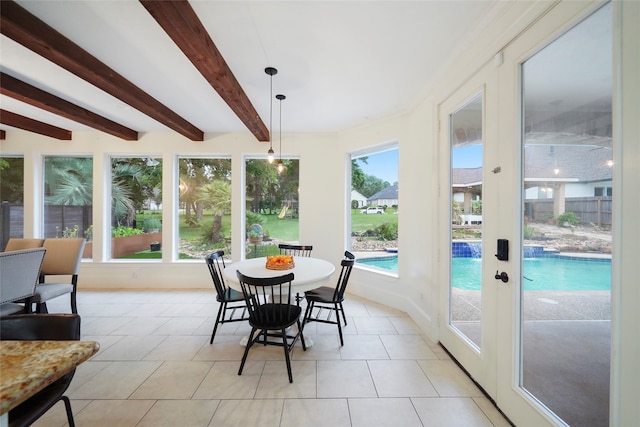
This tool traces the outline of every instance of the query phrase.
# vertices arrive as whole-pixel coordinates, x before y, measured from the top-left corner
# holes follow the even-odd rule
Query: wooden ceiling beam
[[[28,104],[99,130],[125,140],[131,141],[138,140],[138,132],[92,112],[13,77],[4,73],[0,73],[0,94],[6,95]]]
[[[260,141],[269,141],[269,131],[263,122],[208,33],[206,29],[190,5],[188,1],[172,1],[140,0],[141,3],[188,58],[202,75],[217,92],[254,136]]]
[[[72,132],[68,130],[45,123],[20,115],[8,111],[0,108],[0,123],[27,131],[36,133],[60,140],[71,140],[72,136]]]
[[[202,141],[205,135],[202,131],[148,94],[111,68],[13,1],[7,0],[1,0],[0,5],[1,16],[0,27],[1,33],[22,45],[127,104],[188,138],[195,141]]]

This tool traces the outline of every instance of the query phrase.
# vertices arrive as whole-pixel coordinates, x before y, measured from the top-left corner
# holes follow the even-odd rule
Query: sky
[[[389,151],[374,154],[368,156],[368,165],[358,161],[358,163],[365,174],[372,175],[377,177],[392,184],[398,181],[398,150],[394,149]],[[453,168],[476,168],[482,166],[482,144],[476,145],[468,145],[453,149]]]
[[[457,147],[452,150],[452,162],[454,168],[476,168],[482,166],[482,144],[475,144],[473,145],[466,145],[461,147]]]
[[[365,174],[375,176],[392,184],[398,181],[398,149],[387,151],[380,153],[376,153],[368,156],[367,165],[362,162],[357,162]]]

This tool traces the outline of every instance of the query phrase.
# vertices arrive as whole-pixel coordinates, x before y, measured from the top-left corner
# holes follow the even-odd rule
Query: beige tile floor
[[[244,349],[238,341],[250,331],[245,322],[220,325],[213,345],[208,344],[217,308],[213,291],[87,291],[78,293],[79,312],[82,317],[82,339],[99,341],[100,352],[78,368],[67,394],[71,399],[77,426],[181,426],[295,426],[368,426],[509,426],[508,422],[440,347],[421,333],[413,321],[403,312],[350,295],[345,305],[348,323],[345,329],[345,346],[340,348],[336,325],[309,323],[304,332],[315,345],[304,353],[299,343],[292,353],[293,384],[288,382],[282,349],[277,347],[253,347],[242,376],[236,374]],[[59,403],[34,426],[65,426],[66,422],[63,404]],[[50,312],[69,312],[68,297],[61,297],[48,303]]]

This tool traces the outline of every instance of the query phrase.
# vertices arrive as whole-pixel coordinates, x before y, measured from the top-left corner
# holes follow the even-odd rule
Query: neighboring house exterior
[[[367,204],[367,198],[357,191],[352,189],[351,192],[351,201],[357,201],[357,208],[361,208],[366,206]]]
[[[526,215],[531,219],[540,219],[541,213],[532,205],[547,200],[548,208],[542,208],[546,214],[555,217],[567,211],[575,211],[576,207],[566,208],[567,199],[581,200],[588,199],[592,201],[598,198],[603,202],[609,203],[612,195],[612,160],[611,137],[590,137],[599,140],[591,144],[587,141],[582,141],[582,145],[561,140],[564,135],[545,133],[546,138],[554,137],[555,139],[546,143],[533,143],[526,145],[524,155],[525,163],[524,167],[525,204]],[[471,201],[482,199],[482,168],[453,168],[452,173],[452,187],[453,201],[463,204],[462,213],[471,213]],[[601,215],[609,216],[610,212],[605,205],[595,208],[589,208],[581,213],[577,212],[584,222],[590,222],[611,224],[607,218],[603,219]],[[597,208],[596,214],[590,211]]]
[[[398,189],[397,185],[393,185],[384,189],[373,195],[367,199],[368,205],[379,206],[385,206],[389,207],[398,205]]]

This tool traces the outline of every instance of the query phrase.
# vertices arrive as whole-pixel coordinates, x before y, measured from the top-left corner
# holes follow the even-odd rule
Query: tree
[[[364,183],[361,191],[360,192],[362,195],[368,198],[391,185],[388,182],[376,177],[372,175],[365,175]]]
[[[111,189],[113,225],[124,225],[131,226],[135,217],[136,205],[135,198],[136,189],[141,188],[140,180],[145,170],[140,165],[127,162],[128,159],[114,159],[112,162],[112,182]]]
[[[276,167],[263,159],[253,159],[246,162],[246,192],[247,200],[249,204],[247,208],[254,212],[260,212],[262,206],[267,205],[271,209],[274,203],[277,203],[277,194],[279,186],[279,179]],[[285,177],[289,170],[285,169]],[[286,165],[287,159],[282,161]]]
[[[23,200],[24,186],[24,159],[21,157],[4,157],[0,159],[0,201],[7,201],[11,203],[15,203],[22,204]]]
[[[214,218],[212,230],[210,238],[212,243],[220,242],[224,239],[222,232],[222,218],[225,213],[229,212],[231,205],[231,185],[229,181],[221,180],[214,180],[196,190],[197,200],[202,202],[205,206],[211,208],[213,213]]]
[[[180,198],[180,202],[184,204],[188,222],[195,224],[203,220],[204,216],[203,210],[204,206],[202,201],[198,199],[197,193],[197,189],[207,184],[213,180],[225,180],[229,181],[231,176],[231,159],[200,159],[180,158],[180,183],[181,187]],[[192,212],[195,214],[193,219]]]
[[[47,157],[45,164],[45,175],[46,179],[45,184],[45,203],[51,205],[84,206],[91,206],[93,198],[93,165],[92,158],[88,157]]]
[[[356,159],[352,159],[351,175],[352,183],[352,189],[353,189],[364,195],[363,191],[365,179],[365,175],[358,162],[361,162],[367,165],[368,157],[364,156],[366,157],[361,157]]]

